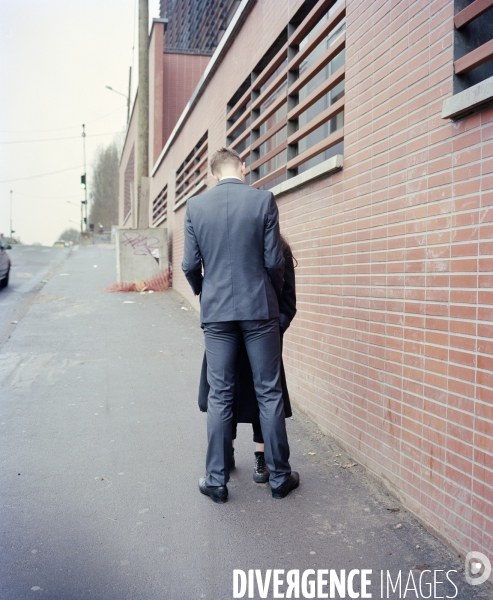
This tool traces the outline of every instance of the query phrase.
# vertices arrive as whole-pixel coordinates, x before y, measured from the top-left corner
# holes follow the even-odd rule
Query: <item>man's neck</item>
[[[225,179],[232,178],[233,178],[237,179],[241,181],[242,181],[242,179],[236,175],[224,175],[218,180],[221,181]]]

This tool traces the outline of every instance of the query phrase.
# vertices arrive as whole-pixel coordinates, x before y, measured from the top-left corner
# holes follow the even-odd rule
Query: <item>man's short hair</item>
[[[224,165],[230,165],[237,169],[241,168],[242,161],[240,156],[238,152],[222,147],[214,153],[211,159],[210,164],[211,172],[215,175],[221,175]]]

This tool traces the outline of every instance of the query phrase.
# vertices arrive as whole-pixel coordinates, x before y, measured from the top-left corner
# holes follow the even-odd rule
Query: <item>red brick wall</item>
[[[163,147],[177,122],[181,114],[197,85],[210,59],[210,56],[205,56],[186,54],[175,54],[165,53],[163,56],[163,105],[164,109],[163,120]]]
[[[280,200],[283,226],[301,263],[297,272],[300,311],[286,340],[286,352],[293,395],[323,428],[343,442],[356,458],[380,477],[412,510],[464,552],[471,549],[493,549],[493,375],[492,278],[493,191],[493,109],[454,124],[440,118],[442,103],[452,92],[453,28],[453,2],[448,0],[403,2],[352,0],[347,3],[347,60],[344,170],[336,176]]]
[[[278,199],[283,229],[300,264],[297,269],[298,315],[286,336],[285,349],[288,382],[294,399],[325,431],[336,438],[414,512],[462,552],[493,550],[493,329],[492,322],[493,276],[493,109],[454,124],[440,118],[442,102],[452,94],[453,0],[347,0],[347,60],[344,170]],[[155,190],[171,175],[207,128],[210,153],[225,141],[225,106],[229,99],[301,2],[258,1],[158,172]],[[169,222],[174,236],[174,287],[191,300],[191,292],[179,269],[182,257],[182,215]]]

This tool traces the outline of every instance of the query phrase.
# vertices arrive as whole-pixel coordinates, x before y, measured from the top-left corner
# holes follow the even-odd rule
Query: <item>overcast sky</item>
[[[129,66],[133,65],[133,98],[137,80],[137,0],[0,0],[0,232],[8,235],[10,230],[10,189],[12,193],[13,228],[24,244],[38,242],[51,246],[66,227],[80,228],[80,202],[85,194],[80,188],[80,176],[83,172],[82,122],[86,125],[86,158],[88,178],[92,171],[91,165],[98,146],[110,144],[117,132],[125,131],[127,109],[124,97],[106,89],[106,84],[127,95]],[[149,0],[149,20],[159,17],[159,0]],[[60,140],[51,138],[74,138]],[[34,176],[57,172],[39,177]]]

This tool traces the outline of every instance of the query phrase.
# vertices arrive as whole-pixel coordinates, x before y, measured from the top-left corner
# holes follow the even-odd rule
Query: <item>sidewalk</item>
[[[233,569],[270,569],[336,569],[372,569],[372,598],[380,598],[380,570],[389,571],[394,582],[401,569],[404,587],[411,569],[417,582],[423,569],[458,570],[450,576],[459,589],[458,600],[491,598],[491,587],[469,585],[464,581],[462,561],[430,534],[371,478],[343,452],[298,412],[287,424],[292,453],[291,465],[301,473],[301,487],[282,501],[272,500],[269,487],[252,482],[253,452],[250,426],[240,425],[228,504],[216,505],[198,492],[197,479],[203,475],[206,446],[206,417],[197,409],[197,389],[204,344],[197,314],[173,291],[150,294],[108,294],[100,290],[115,280],[115,250],[88,245],[72,253],[52,277],[6,343],[0,348],[1,518],[0,599],[19,600],[36,597],[54,600],[195,600],[226,600],[233,597]],[[436,597],[456,594],[453,585],[438,584]],[[448,581],[444,573],[438,573],[438,581]],[[408,591],[406,598],[424,597]]]

